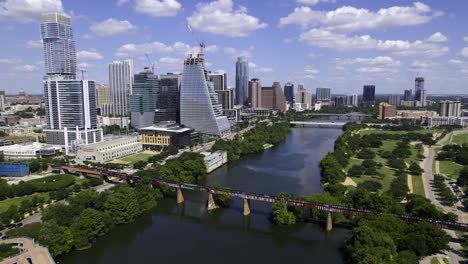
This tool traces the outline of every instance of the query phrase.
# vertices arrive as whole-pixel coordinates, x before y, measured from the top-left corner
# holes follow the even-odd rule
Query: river
[[[280,227],[272,225],[269,216],[271,204],[255,201],[251,202],[251,215],[247,217],[242,216],[242,200],[236,199],[231,207],[207,212],[206,207],[207,194],[184,191],[185,201],[184,206],[177,205],[175,199],[162,199],[156,208],[142,216],[135,222],[117,227],[107,235],[98,239],[90,249],[70,253],[60,259],[59,263],[71,264],[94,263],[212,263],[344,263],[341,250],[349,230],[335,227],[329,234],[324,229],[324,224],[299,224],[292,227]],[[342,130],[317,128],[294,128],[285,141],[261,154],[248,156],[239,161],[225,165],[208,176],[207,185],[218,181],[224,186],[258,193],[277,194],[281,192],[288,192],[299,195],[309,195],[323,191],[320,183],[319,162],[328,152],[333,150],[334,142]]]

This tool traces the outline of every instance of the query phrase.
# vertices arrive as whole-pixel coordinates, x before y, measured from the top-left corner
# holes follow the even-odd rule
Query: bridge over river
[[[332,228],[332,213],[339,213],[355,215],[383,215],[382,212],[364,209],[329,204],[316,202],[310,202],[293,199],[285,199],[278,196],[265,194],[255,193],[223,188],[218,188],[212,187],[165,180],[161,179],[152,179],[153,186],[168,186],[177,189],[177,203],[184,203],[183,190],[197,191],[208,193],[208,200],[207,204],[208,210],[218,208],[215,203],[213,195],[226,195],[235,198],[239,198],[244,200],[244,206],[243,215],[250,215],[250,200],[260,201],[270,203],[274,203],[283,199],[289,206],[301,207],[311,209],[316,209],[327,213],[327,221],[326,228],[329,232]],[[85,168],[77,166],[61,166],[61,171],[73,173],[80,173],[84,175],[96,175],[101,176],[106,180],[112,177],[124,180],[130,183],[139,180],[139,176],[116,171]],[[421,222],[426,222],[445,229],[468,232],[468,224],[456,222],[441,221],[425,218],[417,217],[405,214],[394,214],[399,218],[408,223]]]

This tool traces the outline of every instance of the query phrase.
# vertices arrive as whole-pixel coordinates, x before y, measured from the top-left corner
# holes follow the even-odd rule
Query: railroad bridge
[[[183,190],[188,190],[204,192],[208,193],[207,209],[210,210],[217,208],[213,195],[226,195],[235,198],[243,199],[244,203],[243,215],[250,215],[250,201],[252,200],[273,203],[284,200],[288,206],[292,206],[318,210],[327,213],[326,231],[332,230],[332,213],[340,213],[354,215],[358,216],[363,215],[383,215],[384,213],[376,211],[337,205],[315,202],[310,202],[293,199],[285,199],[278,196],[248,192],[237,190],[198,185],[159,179],[152,179],[153,186],[168,186],[176,189],[177,199],[177,203],[184,203]],[[140,178],[138,176],[117,171],[93,169],[76,166],[61,166],[61,171],[73,173],[79,173],[85,175],[94,175],[101,176],[107,181],[112,177],[132,183]],[[405,214],[393,214],[397,217],[408,223],[422,222],[426,222],[445,229],[468,232],[468,224],[456,222],[443,221],[417,217]]]

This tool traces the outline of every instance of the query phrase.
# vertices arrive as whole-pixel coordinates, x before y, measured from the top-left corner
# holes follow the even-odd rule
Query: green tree
[[[360,188],[365,189],[370,192],[376,192],[382,188],[382,184],[379,182],[371,180],[368,180],[358,184],[357,188]]]
[[[364,172],[364,167],[360,165],[354,165],[349,169],[348,174],[348,175],[354,177],[362,175]]]
[[[158,200],[162,198],[162,194],[159,189],[156,189],[151,186],[151,181],[148,179],[143,179],[136,182],[134,187],[136,194],[136,196],[139,206],[143,212],[150,209],[156,206]]]
[[[105,211],[111,216],[114,223],[117,224],[121,224],[129,222],[135,219],[139,215],[141,211],[135,190],[127,185],[122,184],[114,188],[113,192],[108,196],[104,204]]]
[[[280,200],[272,205],[272,214],[273,220],[276,224],[281,225],[291,225],[295,224],[296,220],[294,215],[293,213],[288,211],[285,200]]]
[[[112,225],[112,220],[110,216],[106,213],[90,208],[88,208],[83,210],[81,214],[76,218],[71,226],[71,230],[74,238],[74,245],[78,248],[83,248],[89,246],[96,238],[105,234],[111,229]]]
[[[410,165],[409,170],[412,175],[415,175],[420,176],[424,171],[416,162],[412,162]]]
[[[68,227],[60,226],[54,221],[46,221],[43,225],[40,231],[39,236],[39,243],[44,246],[48,248],[53,256],[56,257],[64,254],[69,252],[73,245],[73,236],[71,231]]]

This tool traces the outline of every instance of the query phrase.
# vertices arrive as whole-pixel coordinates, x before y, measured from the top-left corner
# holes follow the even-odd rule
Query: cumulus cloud
[[[129,0],[118,0],[117,2],[117,6],[119,6],[119,7],[129,2]]]
[[[424,55],[422,56],[435,57],[440,56],[445,54],[449,51],[448,47],[435,43],[422,40],[418,40],[413,42],[402,40],[381,40],[375,39],[368,35],[358,35],[350,36],[321,29],[312,29],[302,33],[299,38],[300,41],[309,45],[346,51],[359,50],[373,50],[390,52],[397,55],[403,56]]]
[[[320,2],[331,2],[335,3],[337,1],[335,0],[297,0],[298,3],[308,5],[315,5],[319,3]]]
[[[439,32],[437,32],[435,33],[428,38],[427,40],[431,42],[446,42],[448,39],[445,35]]]
[[[99,60],[103,58],[103,56],[98,52],[94,50],[85,50],[77,52],[77,59],[80,60]]]
[[[468,47],[464,47],[466,48],[462,49],[461,54],[460,52],[461,56],[468,58]]]
[[[339,58],[334,61],[340,69],[346,69],[342,66],[353,65],[353,69],[357,72],[362,73],[368,73],[372,74],[373,73],[377,74],[382,73],[394,73],[399,71],[399,67],[402,63],[398,60],[396,60],[391,57],[387,56],[376,56],[378,57],[366,58],[360,58],[362,57],[354,58],[341,59]]]
[[[43,46],[42,40],[29,40],[29,42],[28,40],[24,46],[27,48],[42,48]]]
[[[155,41],[157,42],[137,44],[132,43],[121,45],[123,46],[119,47],[115,55],[115,56],[120,57],[132,57],[142,55],[146,53],[150,54],[173,53],[184,55],[191,53],[196,53],[199,51],[199,47],[191,46],[187,44],[180,42],[176,42],[172,45],[167,45],[163,43]],[[215,53],[219,48],[215,45],[210,45],[205,47],[205,53]]]
[[[467,42],[468,42],[468,36],[467,36],[462,39]]]
[[[43,13],[58,11],[62,12],[63,8],[61,0],[8,0],[0,2],[0,18],[4,17],[9,18],[23,22],[29,22],[34,21],[40,19]]]
[[[22,62],[22,60],[18,58],[0,58],[0,64],[17,64]]]
[[[15,70],[19,71],[30,72],[38,71],[39,69],[39,67],[35,65],[30,64],[26,64],[24,65],[20,65],[22,66],[15,67]]]
[[[164,17],[175,16],[181,10],[182,6],[178,1],[174,0],[137,0],[134,7],[135,11],[155,17]]]
[[[257,67],[253,69],[255,70],[253,71],[261,73],[266,73],[274,71],[274,69],[270,67]]]
[[[266,28],[267,24],[262,22],[257,18],[247,14],[248,11],[246,7],[241,6],[234,10],[234,4],[232,0],[219,0],[208,3],[198,3],[195,12],[187,19],[188,24],[194,29],[198,31],[231,37],[244,37],[260,29]]]
[[[254,49],[254,46],[251,46],[247,49],[238,49],[231,47],[225,47],[224,49],[224,53],[235,59],[238,57],[241,57],[250,58]]]
[[[449,59],[449,62],[457,65],[463,64],[463,61],[455,59],[451,59],[450,61]]]
[[[367,9],[350,6],[344,6],[332,11],[317,11],[305,6],[295,8],[293,12],[287,16],[280,19],[279,26],[296,25],[303,27],[314,26],[319,26],[325,29],[338,32],[352,32],[373,29],[383,29],[396,26],[405,26],[422,24],[426,23],[443,14],[442,12],[434,10],[430,7],[420,2],[416,2],[411,6],[395,6],[381,9],[376,12]]]
[[[130,21],[124,20],[120,21],[113,18],[109,18],[109,19],[102,21],[91,26],[90,29],[92,32],[99,36],[103,36],[104,37],[119,34],[125,33],[135,28],[135,26],[129,22]]]
[[[317,75],[319,72],[320,71],[311,66],[307,66],[304,68],[304,72],[309,75]]]

